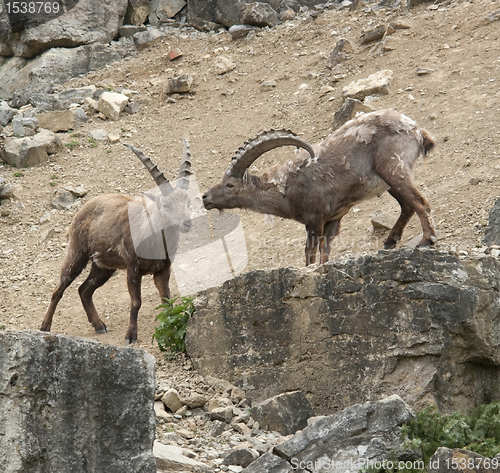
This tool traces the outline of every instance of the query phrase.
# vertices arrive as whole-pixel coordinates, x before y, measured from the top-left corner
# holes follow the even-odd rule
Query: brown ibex
[[[313,145],[287,130],[272,130],[262,133],[250,140],[236,153],[221,183],[211,188],[202,198],[206,209],[217,209],[242,208],[298,221],[306,226],[307,236],[305,251],[307,265],[316,262],[316,254],[319,246],[321,264],[328,261],[332,239],[339,233],[341,220],[356,203],[381,194],[387,190],[401,205],[401,215],[385,240],[385,248],[394,248],[410,219],[416,211],[422,225],[424,235],[418,246],[429,246],[435,243],[436,235],[430,215],[431,210],[428,202],[420,193],[413,182],[413,169],[418,156],[427,154],[434,148],[435,144],[429,133],[403,114],[389,109],[364,114],[350,121],[318,143]],[[285,164],[274,166],[259,176],[249,174],[248,169],[257,158],[267,151],[284,145],[292,145],[306,149]]]
[[[175,189],[146,155],[132,145],[126,144],[140,159],[153,177],[160,191],[143,193],[141,198],[134,198],[119,194],[106,194],[93,198],[77,213],[68,231],[69,240],[61,271],[60,282],[55,290],[41,327],[41,331],[50,331],[55,309],[65,290],[91,260],[91,267],[88,277],[79,288],[79,295],[88,318],[98,334],[107,332],[107,327],[99,317],[92,300],[93,293],[111,278],[117,269],[125,269],[127,273],[127,284],[131,300],[130,319],[125,338],[128,344],[137,341],[137,318],[141,303],[141,278],[147,274],[152,274],[161,298],[170,298],[169,281],[172,261],[177,247],[179,232],[188,232],[191,226],[189,211],[190,200],[188,190],[191,164],[188,142],[184,140],[183,156]]]

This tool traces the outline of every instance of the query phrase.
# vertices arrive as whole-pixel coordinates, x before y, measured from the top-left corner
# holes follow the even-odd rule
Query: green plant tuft
[[[431,457],[439,447],[462,448],[475,452],[485,457],[492,458],[500,452],[500,401],[496,401],[489,404],[484,404],[475,408],[467,415],[456,413],[449,415],[440,414],[435,406],[429,406],[417,413],[415,419],[402,427],[402,438],[406,439],[404,447],[421,451],[424,462],[427,465]]]
[[[193,297],[182,297],[182,302],[176,305],[174,305],[178,298],[172,299],[165,299],[165,303],[158,306],[156,309],[161,309],[161,312],[156,316],[155,321],[160,322],[159,326],[155,330],[152,337],[152,341],[156,338],[160,350],[168,352],[172,354],[185,351],[185,338],[188,318],[194,313]]]
[[[75,147],[80,145],[79,141],[75,140],[73,140],[65,145],[71,150]]]
[[[95,138],[91,137],[90,138],[89,136],[88,141],[92,147],[96,147],[98,146],[98,142]]]

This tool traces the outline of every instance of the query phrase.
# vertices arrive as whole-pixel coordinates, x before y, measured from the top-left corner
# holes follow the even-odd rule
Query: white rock
[[[219,56],[216,61],[215,66],[218,74],[221,75],[231,71],[235,69],[236,67],[235,63],[230,59],[224,56]]]
[[[181,408],[183,407],[183,403],[181,401],[179,397],[179,394],[177,390],[173,388],[171,388],[165,393],[161,399],[161,400],[172,412],[176,412],[177,411]]]
[[[389,70],[383,70],[371,75],[367,78],[352,82],[342,89],[342,95],[349,97],[363,100],[366,96],[375,94],[377,95],[389,93],[390,81],[393,75],[393,71]]]
[[[118,120],[122,111],[124,110],[128,103],[128,98],[126,95],[113,92],[104,92],[100,97],[98,103],[98,111],[104,114],[108,118],[112,120]]]
[[[200,471],[209,473],[212,470],[205,464],[190,458],[186,455],[191,455],[196,456],[194,453],[184,448],[169,445],[165,445],[155,440],[153,447],[153,454],[156,459],[157,466],[159,470],[174,471]]]

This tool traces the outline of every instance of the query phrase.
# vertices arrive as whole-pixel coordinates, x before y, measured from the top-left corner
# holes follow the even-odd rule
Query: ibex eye
[[[227,189],[234,189],[235,186],[233,184],[229,183],[227,183],[226,186]]]

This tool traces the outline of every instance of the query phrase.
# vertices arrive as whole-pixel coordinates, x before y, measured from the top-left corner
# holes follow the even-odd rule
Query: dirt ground
[[[393,71],[390,93],[373,99],[373,109],[394,108],[412,118],[432,133],[438,144],[436,152],[416,166],[416,183],[431,204],[436,225],[441,234],[438,249],[474,252],[480,251],[488,214],[500,191],[500,129],[498,115],[500,108],[500,22],[486,21],[485,16],[500,9],[500,2],[482,0],[420,5],[410,11],[325,11],[315,18],[305,15],[269,30],[261,30],[254,39],[233,41],[227,32],[216,34],[180,30],[128,59],[66,84],[66,88],[92,84],[113,89],[122,86],[136,91],[133,100],[143,106],[137,115],[123,115],[119,121],[104,120],[95,115],[77,132],[81,135],[59,134],[65,143],[77,140],[80,145],[53,157],[48,164],[19,171],[6,165],[0,166],[0,176],[15,186],[16,199],[0,206],[0,325],[8,329],[38,329],[56,284],[65,248],[65,230],[78,210],[89,199],[102,193],[117,192],[135,195],[152,187],[150,175],[121,143],[131,142],[155,159],[169,177],[175,176],[182,148],[181,136],[189,140],[193,157],[193,169],[202,192],[218,182],[238,147],[260,131],[274,127],[287,127],[313,143],[332,132],[333,115],[343,104],[342,88],[350,82],[387,68]],[[130,301],[122,271],[96,293],[95,304],[110,333],[96,336],[86,317],[76,292],[86,272],[66,292],[57,309],[52,329],[54,333],[80,336],[123,346]],[[289,265],[303,266],[304,228],[298,223],[275,218],[271,227],[262,214],[240,211],[247,243],[248,263],[245,271]],[[399,206],[388,194],[355,207],[343,220],[342,232],[334,244],[333,256],[381,249],[386,232],[374,233],[370,218],[378,210],[397,217]],[[143,304],[139,316],[139,347],[158,354],[151,341],[158,298],[151,276],[143,280]],[[397,29],[390,39],[391,50],[381,53],[376,44],[360,45],[360,34],[388,22],[405,23],[409,29]],[[90,191],[79,203],[66,211],[50,208],[55,188],[80,184]],[[191,73],[195,79],[192,93],[168,97],[163,93],[165,79],[184,73]],[[328,56],[340,38],[347,38],[355,49],[335,72],[327,67]],[[99,128],[121,136],[119,143],[89,143],[84,133]],[[289,148],[267,154],[256,163],[257,172],[292,152]],[[215,64],[221,55],[235,63],[235,70],[219,75]],[[414,216],[403,237],[403,243],[421,233],[420,221]],[[183,56],[169,63],[167,53],[177,47]],[[43,241],[40,236],[52,227],[54,234]],[[40,225],[40,218],[50,212],[50,221]],[[417,75],[418,67],[430,70],[427,75]],[[172,286],[173,296],[179,293],[174,279]]]

